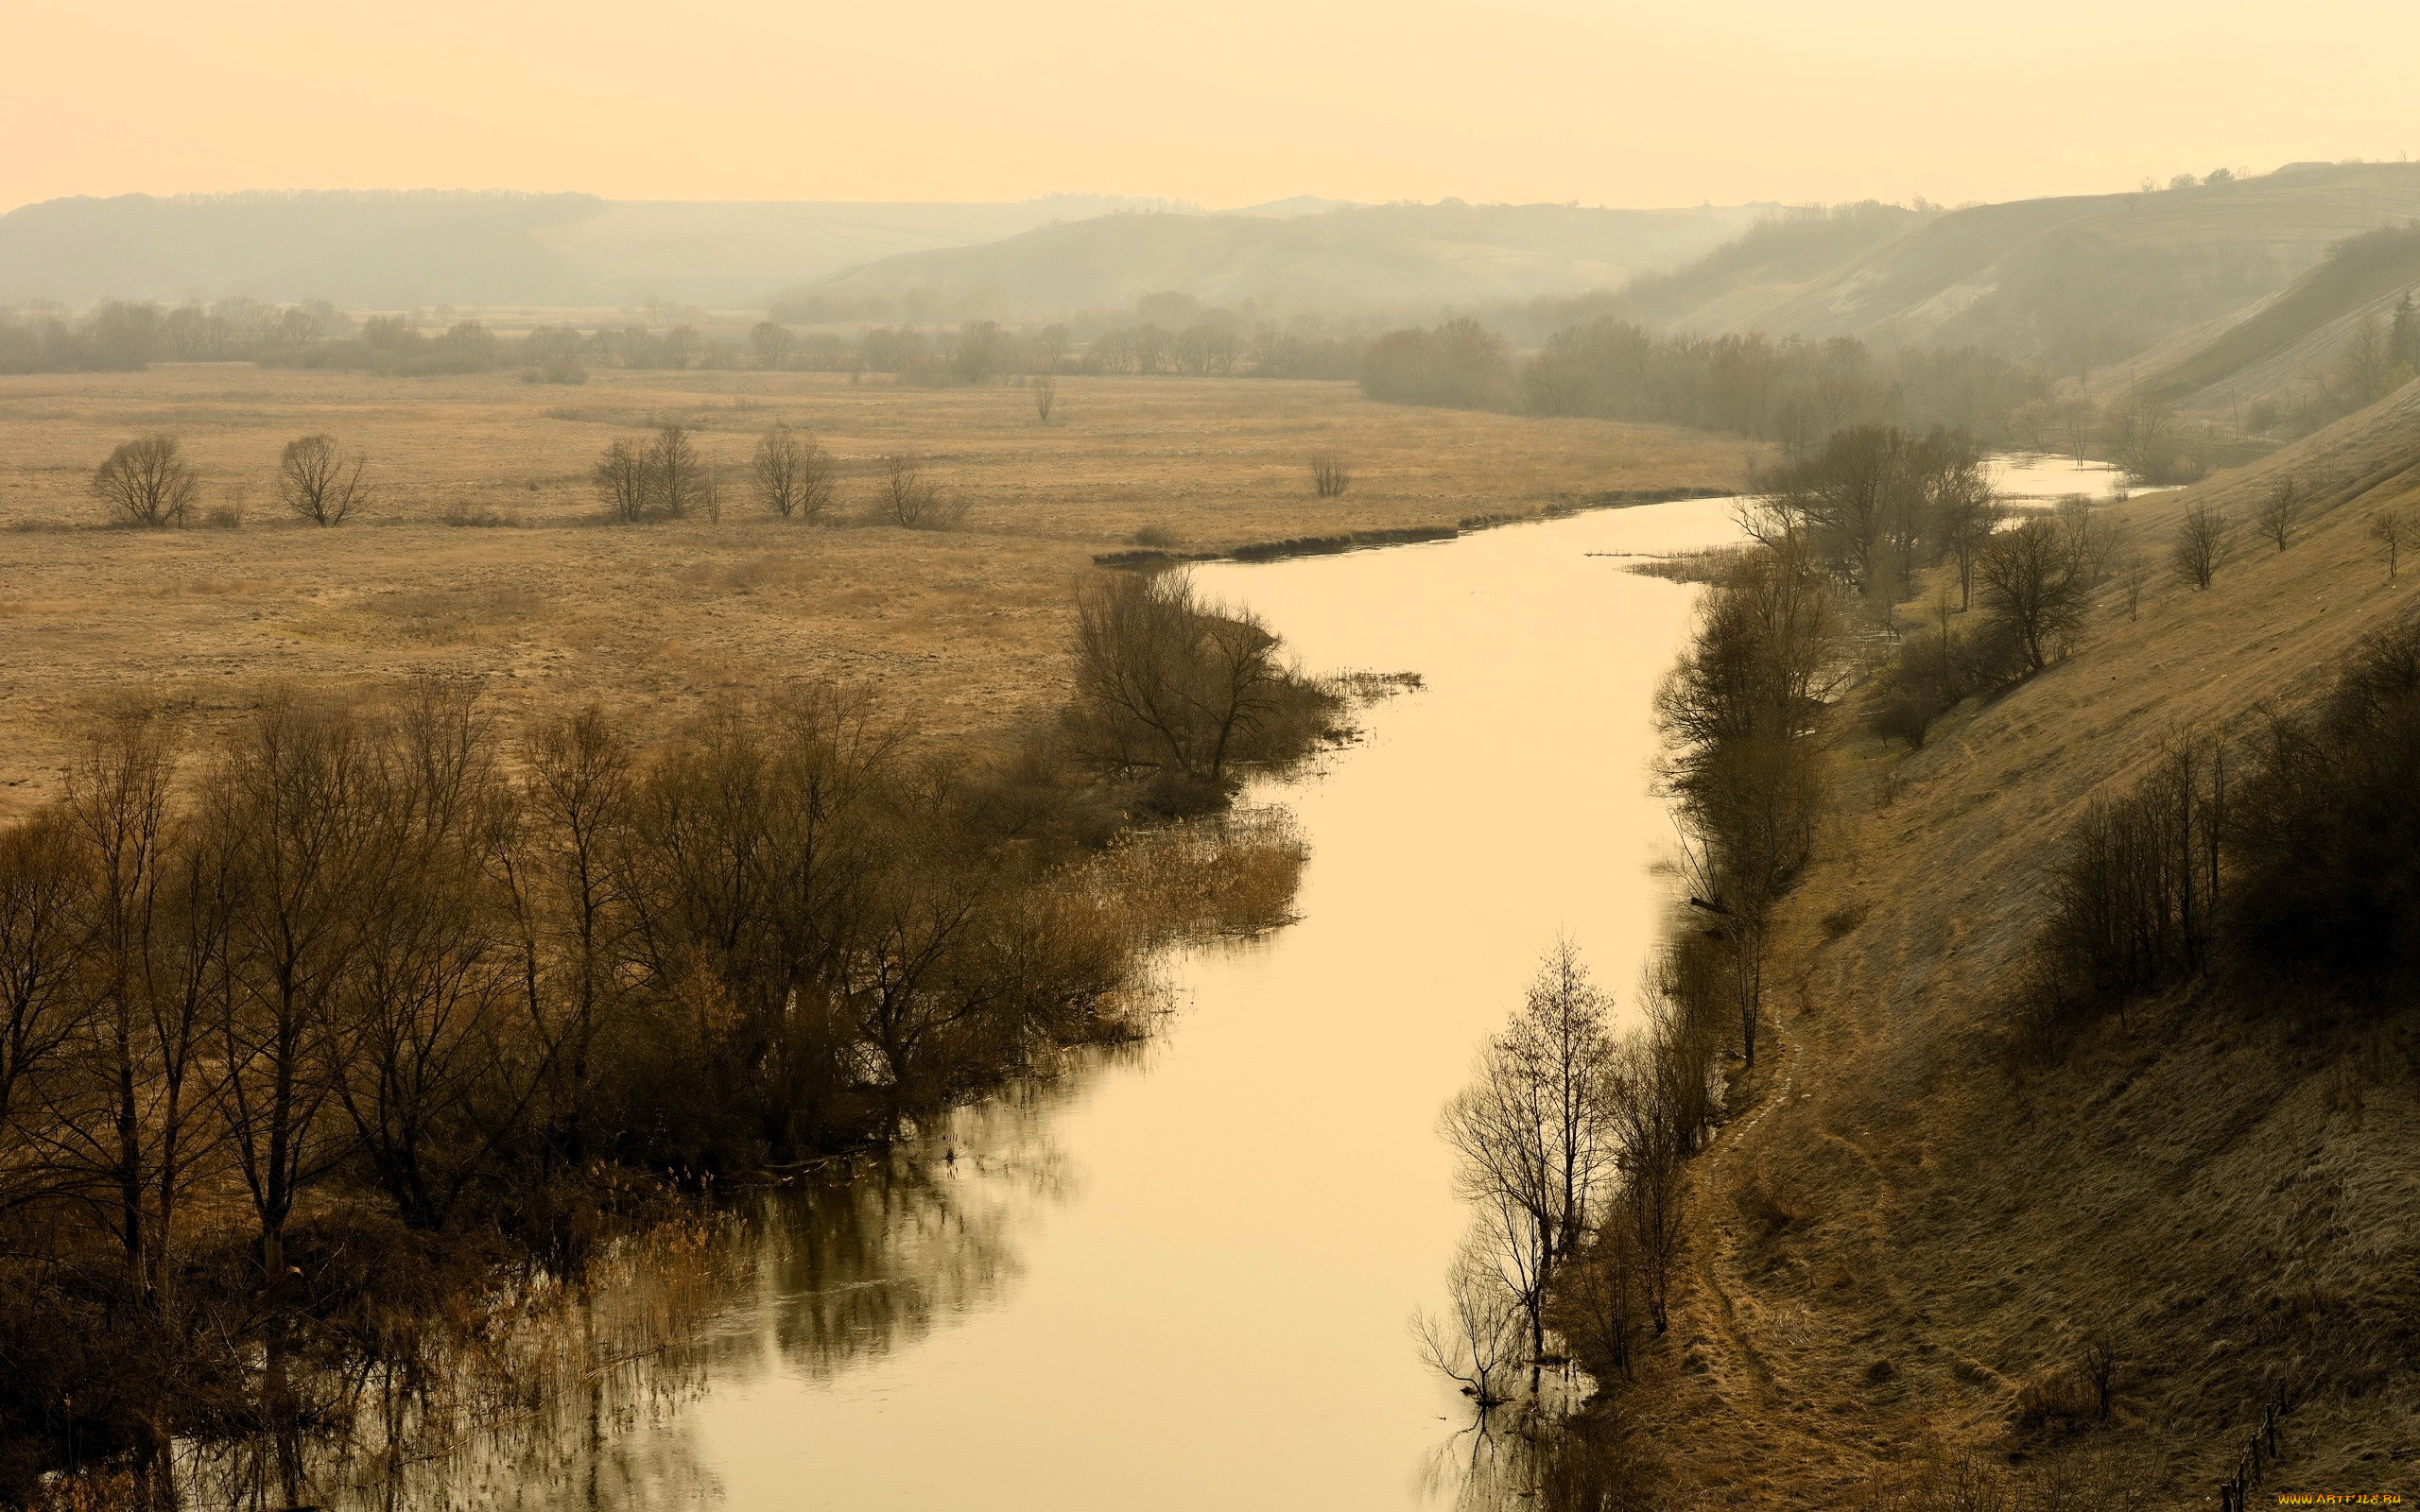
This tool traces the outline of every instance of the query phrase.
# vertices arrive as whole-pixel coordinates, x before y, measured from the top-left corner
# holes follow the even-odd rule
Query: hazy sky
[[[1650,205],[1926,196],[1945,202],[2128,187],[2144,175],[2420,150],[2420,7],[2408,0],[1677,0],[1651,6],[1539,0],[1487,5],[1409,0],[1228,0],[1184,5],[1098,0],[881,0],[845,5],[769,0],[422,0],[410,6],[237,0],[8,0],[0,14],[10,55],[0,101],[0,208],[58,196],[277,187],[501,187],[589,190],[611,198],[1010,199],[1064,190],[1173,197],[1222,207],[1306,193],[1366,200],[1443,198]]]

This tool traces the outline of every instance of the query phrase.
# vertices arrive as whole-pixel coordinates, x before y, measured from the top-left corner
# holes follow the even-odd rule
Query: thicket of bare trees
[[[1106,574],[1084,585],[1078,601],[1076,687],[1065,730],[1079,758],[1098,769],[1149,779],[1153,801],[1171,812],[1186,812],[1219,803],[1243,764],[1269,761],[1304,748],[1334,719],[1334,697],[1289,669],[1279,639],[1255,615],[1204,601],[1184,572]]]
[[[636,524],[651,519],[682,519],[697,512],[719,518],[719,480],[714,464],[704,457],[686,428],[667,423],[643,445],[618,439],[608,445],[591,471],[592,484],[610,519],[621,524]]]
[[[1510,1024],[1487,1042],[1471,1084],[1443,1110],[1441,1128],[1457,1158],[1457,1190],[1473,1210],[1474,1223],[1448,1279],[1446,1315],[1413,1320],[1423,1356],[1489,1407],[1510,1399],[1516,1366],[1529,1366],[1532,1390],[1556,1340],[1605,1377],[1630,1374],[1642,1332],[1665,1332],[1685,1214],[1686,1165],[1717,1113],[1712,1083],[1730,1004],[1710,979],[1716,961],[1685,928],[1650,978],[1648,1022],[1626,1037],[1614,1028],[1612,998],[1594,985],[1573,944],[1562,939],[1547,953]]]
[[[340,524],[367,502],[369,491],[362,479],[367,460],[357,455],[347,455],[333,436],[316,433],[288,442],[280,456],[277,484],[281,499],[298,518],[323,527]]]
[[[1760,536],[1799,535],[1846,591],[1883,607],[1905,597],[1917,571],[1948,560],[1958,565],[1962,596],[1971,586],[1974,564],[1991,539],[2001,511],[1991,489],[1982,454],[1968,435],[1940,429],[1919,437],[1893,427],[1866,425],[1835,432],[1820,448],[1754,479],[1759,517],[1754,527]]]
[[[1753,1065],[1762,996],[1769,912],[1806,859],[1822,789],[1822,756],[1815,725],[1842,675],[1841,625],[1831,577],[1822,570],[1803,532],[1786,527],[1737,563],[1705,601],[1693,641],[1658,692],[1657,718],[1668,746],[1662,774],[1682,825],[1694,905],[1727,952],[1743,1056]]]
[[[2304,710],[2270,710],[2244,739],[2174,734],[2154,769],[2126,793],[2096,799],[2071,829],[2050,873],[2048,907],[2014,994],[2020,1045],[2031,1054],[2050,1054],[2075,1022],[2221,965],[2256,972],[2293,971],[2301,997],[2322,988],[2358,993],[2406,981],[2420,962],[2420,618],[2408,617],[2363,640],[2331,687]]]
[[[1127,814],[1134,784],[1087,776],[1047,742],[1003,762],[923,748],[861,694],[825,686],[711,710],[647,750],[595,707],[503,728],[469,683],[429,679],[383,702],[272,691],[221,737],[192,741],[164,718],[129,715],[94,733],[58,802],[0,833],[0,1503],[20,1499],[47,1467],[113,1463],[156,1479],[171,1435],[337,1422],[346,1409],[329,1383],[359,1379],[395,1330],[444,1327],[507,1266],[574,1272],[592,1245],[676,1185],[889,1135],[1028,1066],[1037,1050],[1120,1028],[1118,998],[1163,925],[1105,895],[1086,857]],[[1228,764],[1276,749],[1273,726],[1242,739],[1248,696],[1223,737]],[[1272,665],[1278,649],[1254,627],[1253,666]]]
[[[760,504],[779,519],[819,523],[828,514],[836,490],[836,470],[831,456],[815,438],[799,434],[786,426],[778,426],[761,438],[751,462],[751,475]]]
[[[178,437],[162,431],[121,443],[96,470],[90,483],[91,490],[115,518],[140,528],[163,528],[183,524],[199,490],[199,476],[183,455]]]

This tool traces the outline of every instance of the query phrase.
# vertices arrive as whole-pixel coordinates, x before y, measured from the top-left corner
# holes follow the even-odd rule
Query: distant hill
[[[779,301],[794,319],[894,315],[914,318],[1044,318],[1080,310],[1129,308],[1145,295],[1172,290],[1218,306],[1254,303],[1267,310],[1382,310],[1427,314],[1443,306],[1522,300],[1607,288],[1700,256],[1753,225],[1757,207],[1651,210],[1587,209],[1560,205],[1479,206],[1449,200],[1435,205],[1383,205],[1277,217],[1281,205],[1231,215],[1116,215],[1041,228],[983,246],[903,253],[803,284]]]
[[[2307,165],[2259,177],[2149,193],[2054,198],[1971,207],[1924,218],[1817,271],[1779,265],[1764,269],[1747,240],[1664,281],[1645,280],[1623,302],[1639,318],[1668,329],[1813,337],[1847,335],[1880,343],[1973,343],[2079,375],[2129,361],[2192,332],[2209,340],[2320,266],[2334,246],[2364,232],[2420,217],[2420,164]],[[1835,227],[1846,242],[1854,232],[1888,232],[1886,216]],[[1804,250],[1814,238],[1783,239],[1775,247]]]
[[[1091,196],[1063,196],[1017,203],[911,204],[821,202],[615,202],[578,194],[327,192],[56,199],[0,215],[0,301],[47,298],[81,306],[108,298],[173,301],[243,295],[275,302],[320,297],[354,309],[435,305],[616,306],[650,298],[717,306],[760,307],[769,294],[806,278],[896,252],[993,241],[1056,219],[1098,215],[1135,202]]]

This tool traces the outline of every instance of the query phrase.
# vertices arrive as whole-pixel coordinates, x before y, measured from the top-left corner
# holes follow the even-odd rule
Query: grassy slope
[[[2081,237],[2113,249],[2256,253],[2274,263],[2281,283],[2319,264],[2329,247],[2361,232],[2420,215],[2420,165],[2359,164],[2282,174],[2183,191],[2048,198],[1972,207],[1948,214],[1797,286],[1772,285],[1755,301],[1730,300],[1674,322],[1691,328],[1822,336],[1843,334],[1927,340],[2030,257],[2053,255],[2053,239]]]
[[[1841,739],[1838,817],[1787,916],[1774,1005],[1783,1040],[1754,1080],[1756,1104],[1700,1163],[1685,1300],[1636,1410],[1686,1483],[1723,1489],[1726,1505],[1853,1505],[1874,1473],[1934,1442],[2028,1452],[2047,1445],[2012,1428],[2014,1384],[2074,1359],[2081,1332],[2111,1333],[2127,1356],[2113,1439],[2175,1456],[2178,1501],[2204,1500],[2230,1464],[2269,1375],[2351,1386],[2294,1412],[2279,1486],[2412,1490],[2420,1432],[2411,1359],[2420,1330],[2420,1073],[2409,1044],[2280,1005],[2176,997],[2100,1027],[2057,1069],[2015,1077],[1997,1050],[1994,988],[2031,929],[2043,868],[2064,827],[2099,787],[2128,782],[2176,723],[2237,728],[2258,704],[2318,687],[2361,632],[2420,606],[2420,571],[2389,587],[2363,527],[2375,504],[2420,499],[2411,476],[2362,490],[2420,454],[2420,386],[2252,469],[2129,507],[2154,540],[2192,497],[2243,508],[2279,468],[2338,474],[2337,504],[2284,556],[2252,542],[2206,594],[2167,585],[2146,594],[2138,624],[2104,609],[2075,656],[1988,706],[1961,712],[1910,757],[1860,734]]]
[[[2274,366],[2274,360],[2355,314],[2376,315],[2420,282],[2420,235],[2394,235],[2328,261],[2186,359],[2146,379],[2146,387],[2183,403],[2257,366]]]
[[[600,371],[582,388],[527,386],[509,374],[402,380],[207,365],[113,374],[0,377],[0,820],[53,791],[80,712],[121,692],[169,692],[214,719],[267,677],[360,682],[433,667],[478,672],[507,705],[596,696],[642,720],[678,715],[711,696],[801,675],[871,681],[929,731],[983,735],[1037,716],[1062,697],[1071,589],[1094,558],[1151,525],[1191,550],[1317,533],[1453,523],[1608,490],[1737,486],[1747,450],[1738,440],[1663,427],[1379,405],[1345,384],[1060,378],[1053,423],[1036,423],[1028,391],[1010,387],[931,390],[797,373]],[[754,439],[779,420],[815,433],[840,458],[843,510],[865,510],[882,453],[913,450],[973,506],[966,529],[945,534],[785,525],[762,516],[736,486]],[[601,527],[586,472],[602,446],[655,420],[681,421],[735,480],[724,522]],[[153,427],[179,431],[204,475],[206,507],[247,490],[247,528],[148,533],[101,529],[84,481],[116,440]],[[368,453],[380,497],[362,521],[324,532],[284,518],[269,483],[284,440],[317,429]],[[1321,449],[1344,455],[1357,476],[1342,498],[1314,499],[1305,459]],[[452,508],[510,517],[515,528],[449,528]]]

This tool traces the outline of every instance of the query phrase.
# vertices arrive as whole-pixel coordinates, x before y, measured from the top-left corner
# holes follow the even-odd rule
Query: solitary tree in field
[[[1350,486],[1351,474],[1345,462],[1338,454],[1324,452],[1314,455],[1310,460],[1310,469],[1317,496],[1323,499],[1340,496]]]
[[[2378,510],[2372,518],[2368,532],[2371,539],[2379,542],[2385,558],[2389,582],[2395,581],[2398,574],[2400,547],[2411,538],[2413,526],[2408,514],[2400,507],[2390,507]]]
[[[346,456],[333,437],[321,433],[291,440],[282,451],[277,480],[281,498],[298,517],[323,527],[340,524],[369,498],[362,479],[366,460],[358,455]]]
[[[1034,404],[1039,421],[1046,425],[1050,420],[1055,403],[1055,378],[1046,372],[1035,377],[1031,386]]]
[[[94,474],[90,486],[95,494],[127,523],[148,529],[182,525],[199,489],[199,475],[182,455],[178,437],[167,433],[155,433],[120,444]]]
[[[2170,550],[2170,562],[2179,578],[2199,590],[2208,590],[2218,570],[2225,561],[2231,542],[2229,524],[2221,513],[2205,504],[2188,507],[2181,519]]]
[[[752,462],[752,477],[758,499],[769,512],[784,520],[798,519],[811,524],[821,520],[830,504],[834,490],[834,468],[830,455],[812,436],[803,436],[785,425],[777,427],[761,438]]]
[[[2281,553],[2289,548],[2303,509],[2304,503],[2298,480],[2290,476],[2277,482],[2260,504],[2256,523],[2261,534]]]

